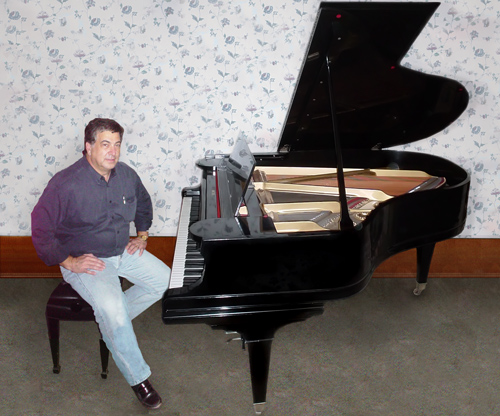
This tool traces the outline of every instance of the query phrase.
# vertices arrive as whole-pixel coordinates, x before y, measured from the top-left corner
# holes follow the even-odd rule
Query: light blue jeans
[[[122,255],[108,258],[101,258],[106,264],[105,269],[95,275],[73,273],[61,266],[62,277],[93,308],[95,317],[103,338],[117,366],[131,386],[138,384],[150,377],[151,371],[144,359],[138,345],[131,321],[137,316],[162,297],[163,293],[167,290],[170,278],[170,268],[157,258],[146,251],[140,256],[138,251],[131,255],[125,250]],[[132,287],[123,292],[120,284],[119,277],[123,277],[133,283]]]

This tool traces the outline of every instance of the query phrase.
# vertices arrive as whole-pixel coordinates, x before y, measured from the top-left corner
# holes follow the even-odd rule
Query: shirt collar
[[[106,180],[105,179],[101,174],[96,171],[88,161],[85,155],[82,158],[82,164],[87,172],[91,177],[91,179],[99,184],[106,184]],[[110,181],[115,175],[116,177],[116,167],[111,170],[110,175]]]

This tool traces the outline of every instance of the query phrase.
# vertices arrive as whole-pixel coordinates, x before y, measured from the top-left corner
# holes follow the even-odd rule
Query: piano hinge
[[[279,149],[279,153],[289,153],[291,151],[291,147],[290,144],[286,144]]]

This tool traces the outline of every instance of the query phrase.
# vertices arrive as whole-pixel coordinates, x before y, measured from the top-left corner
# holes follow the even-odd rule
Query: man
[[[149,195],[135,171],[119,160],[124,129],[114,120],[97,118],[91,121],[85,129],[84,156],[74,164],[58,173],[51,179],[32,213],[32,239],[38,255],[47,265],[59,264],[63,277],[92,307],[103,338],[118,367],[142,404],[148,408],[155,409],[161,405],[161,399],[148,380],[151,372],[140,351],[131,321],[160,298],[168,287],[171,271],[164,263],[146,251],[148,232],[152,222],[152,203]],[[120,275],[134,284],[123,293],[119,280]],[[137,237],[130,239],[129,230],[133,220],[137,231]]]

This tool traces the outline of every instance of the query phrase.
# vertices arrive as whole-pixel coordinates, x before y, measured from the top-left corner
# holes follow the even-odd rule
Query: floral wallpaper
[[[121,160],[136,169],[153,198],[155,217],[151,233],[157,236],[175,236],[181,200],[181,188],[198,184],[200,175],[194,162],[208,153],[229,152],[239,131],[246,132],[252,151],[276,151],[281,130],[319,5],[319,0],[145,0],[141,2],[122,0],[49,0],[5,1],[0,7],[0,50],[2,66],[0,81],[0,235],[30,236],[30,213],[51,176],[81,157],[84,126],[95,117],[113,117],[126,128]],[[498,237],[500,233],[500,149],[498,120],[500,57],[499,0],[445,0],[404,59],[404,65],[424,72],[453,78],[463,83],[470,93],[470,106],[457,122],[435,136],[400,148],[444,156],[460,165],[472,174],[467,226],[461,237]]]

